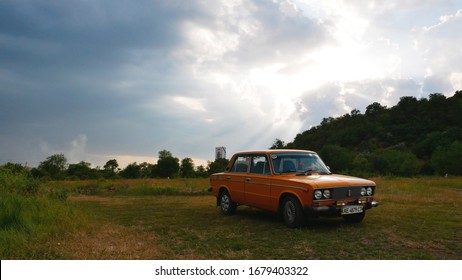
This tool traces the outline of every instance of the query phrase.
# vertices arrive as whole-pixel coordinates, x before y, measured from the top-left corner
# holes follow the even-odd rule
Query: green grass
[[[460,209],[462,198],[462,178],[432,178],[411,179],[391,178],[379,178],[373,179],[378,183],[377,198],[381,203],[379,207],[368,211],[365,220],[359,225],[349,225],[341,219],[312,219],[304,227],[297,229],[287,229],[275,214],[240,206],[234,216],[223,216],[215,205],[215,198],[207,193],[208,179],[142,180],[89,182],[57,182],[44,187],[59,193],[59,189],[67,189],[69,196],[64,205],[77,212],[86,225],[61,233],[58,244],[49,240],[42,254],[35,248],[35,258],[83,259],[328,259],[462,259],[462,215]],[[99,191],[90,195],[76,191],[81,186],[97,185]],[[29,243],[28,235],[22,235],[23,242]],[[16,254],[28,258],[28,254]]]
[[[26,173],[14,173],[9,170],[0,168],[0,255],[1,259],[33,259],[62,258],[62,256],[55,254],[54,245],[50,244],[54,241],[65,237],[69,232],[77,229],[79,217],[73,207],[62,198],[40,190],[39,182]]]
[[[208,195],[207,191],[209,183],[209,179],[190,179],[135,179],[113,180],[96,180],[74,181],[65,181],[67,182],[57,181],[48,183],[47,191],[65,191],[70,194],[75,195],[92,195],[115,196],[119,196],[123,195],[128,196],[141,196],[164,195],[188,195]]]

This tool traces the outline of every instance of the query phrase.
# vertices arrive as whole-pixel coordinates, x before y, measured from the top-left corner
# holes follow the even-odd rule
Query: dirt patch
[[[54,245],[58,251],[61,251],[60,255],[66,256],[69,259],[109,259],[113,260],[122,259],[162,259],[171,254],[171,250],[159,243],[159,239],[156,234],[143,232],[145,230],[134,227],[125,227],[112,224],[105,224],[99,227],[91,229],[89,232],[75,234],[65,241],[58,242]]]

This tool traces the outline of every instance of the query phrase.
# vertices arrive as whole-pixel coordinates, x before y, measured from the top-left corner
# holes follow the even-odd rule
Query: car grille
[[[354,198],[361,197],[361,188],[368,187],[366,186],[356,186],[352,187],[342,187],[334,188],[332,192],[332,199],[340,200],[343,199]]]

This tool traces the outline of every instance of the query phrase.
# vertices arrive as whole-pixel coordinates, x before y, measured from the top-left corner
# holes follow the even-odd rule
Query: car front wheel
[[[234,214],[237,207],[237,204],[233,201],[232,200],[227,190],[223,190],[220,194],[219,200],[221,211],[222,213],[226,215],[230,215]]]
[[[282,210],[282,215],[284,222],[287,227],[294,228],[303,225],[304,221],[304,216],[302,208],[298,200],[294,197],[290,196],[291,197],[286,197],[283,202],[281,212]]]

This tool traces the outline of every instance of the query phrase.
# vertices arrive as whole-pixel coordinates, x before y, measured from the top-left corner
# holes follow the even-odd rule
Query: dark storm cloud
[[[175,83],[171,77],[175,64],[168,59],[170,50],[182,41],[178,26],[186,17],[200,15],[193,2],[173,1],[15,1],[0,2],[0,91],[0,126],[2,130],[1,143],[12,143],[11,139],[17,139],[16,151],[22,149],[21,144],[44,141],[59,148],[64,146],[80,133],[91,133],[99,148],[112,141],[129,142],[126,135],[134,132],[136,125],[148,118],[149,111],[140,107],[146,100],[147,96],[160,96],[169,92],[165,88]],[[2,149],[1,160],[22,160],[9,155],[12,150]],[[159,116],[159,121],[151,118],[147,125],[160,127],[163,120]],[[148,63],[150,68],[142,70],[136,77],[136,68]]]

